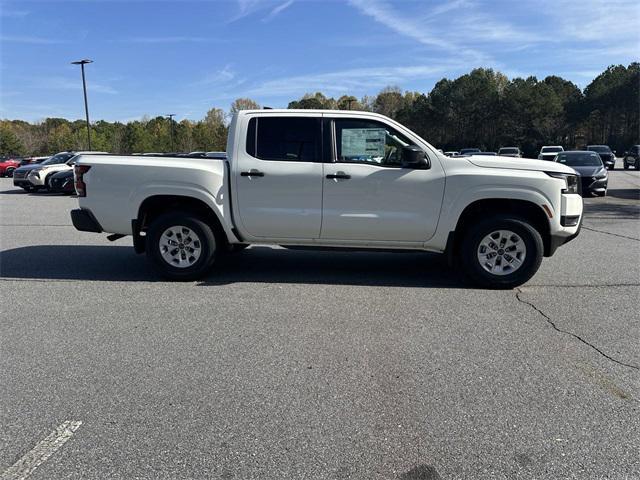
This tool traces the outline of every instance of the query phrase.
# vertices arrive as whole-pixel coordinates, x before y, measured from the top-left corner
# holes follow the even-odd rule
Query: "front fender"
[[[549,208],[555,218],[556,212],[553,206],[558,204],[543,191],[532,186],[526,188],[522,186],[512,187],[501,185],[483,185],[475,188],[458,190],[455,195],[446,194],[437,234],[424,246],[431,250],[444,251],[446,247],[449,233],[455,231],[458,222],[465,208],[477,201],[484,200],[502,199],[506,202],[513,200],[527,201],[537,206],[544,211],[543,205]]]

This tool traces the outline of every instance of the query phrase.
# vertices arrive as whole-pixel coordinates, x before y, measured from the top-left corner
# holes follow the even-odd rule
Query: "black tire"
[[[203,277],[211,268],[216,258],[218,244],[212,228],[203,219],[190,212],[174,211],[160,215],[149,226],[146,236],[146,255],[162,276],[171,280],[184,281],[192,281]],[[201,251],[199,256],[192,265],[183,268],[172,265],[162,257],[160,240],[167,229],[177,226],[183,226],[192,231],[198,238]],[[181,248],[186,248],[187,242]],[[176,248],[177,254],[181,253]]]
[[[460,255],[463,272],[473,283],[484,288],[499,289],[509,289],[514,288],[528,281],[537,271],[540,266],[544,251],[544,246],[540,233],[524,219],[511,215],[497,215],[472,225],[466,229],[461,245]],[[526,252],[522,264],[511,273],[500,275],[493,274],[485,269],[478,258],[478,253],[482,240],[493,232],[500,230],[507,230],[512,232],[520,238],[526,248]]]
[[[30,192],[29,193],[34,191],[34,188],[29,186],[24,186],[22,187],[26,192]]]
[[[6,168],[4,176],[10,178],[14,177],[13,176],[13,173],[15,169],[13,168]]]
[[[623,166],[625,170],[628,170],[629,168],[629,166],[626,161],[623,161]]]
[[[54,174],[53,172],[45,177],[44,185],[43,188],[48,191],[51,192],[51,184],[50,184],[52,177]]]
[[[636,170],[640,170],[640,160],[636,160],[635,167]]]

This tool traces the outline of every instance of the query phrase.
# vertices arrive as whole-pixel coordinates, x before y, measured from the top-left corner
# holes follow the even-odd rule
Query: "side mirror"
[[[404,168],[425,169],[430,168],[430,163],[429,159],[423,150],[418,147],[413,145],[411,145],[402,147],[402,165]]]

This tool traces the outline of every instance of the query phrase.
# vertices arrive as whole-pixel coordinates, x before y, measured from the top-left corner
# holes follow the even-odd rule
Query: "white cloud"
[[[37,81],[35,86],[42,89],[75,90],[82,90],[82,82],[80,77],[76,78],[57,77],[53,76],[47,76],[47,77]],[[118,91],[109,85],[97,82],[92,82],[89,78],[87,81],[87,89],[89,93],[97,93],[114,95],[118,93]]]
[[[449,63],[435,66],[407,66],[385,67],[357,68],[317,74],[309,74],[270,80],[244,91],[242,95],[256,96],[285,97],[293,98],[309,92],[321,91],[326,94],[331,95],[352,94],[357,95],[371,92],[372,89],[378,89],[390,85],[399,84],[401,85],[409,81],[432,79],[455,67]]]
[[[277,4],[272,0],[237,0],[238,8],[238,13],[226,22],[228,23],[232,23],[253,14],[270,8],[269,14],[262,18],[263,23],[271,20],[294,3],[295,0],[286,0]]]
[[[273,8],[271,11],[267,16],[262,19],[263,22],[267,22],[270,21],[278,15],[283,11],[289,7],[294,3],[294,0],[288,0]]]
[[[191,84],[195,86],[210,85],[215,85],[219,86],[223,85],[227,85],[232,82],[236,84],[244,82],[242,80],[238,80],[236,72],[232,69],[230,65],[225,65],[223,68],[207,75],[203,78]]]

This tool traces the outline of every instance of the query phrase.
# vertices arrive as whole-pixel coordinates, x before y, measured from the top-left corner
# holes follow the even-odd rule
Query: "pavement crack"
[[[566,330],[560,329],[553,320],[533,303],[521,298],[522,291],[520,288],[516,288],[516,298],[519,302],[529,306],[545,319],[556,331],[573,337],[597,352],[605,358],[619,365],[638,370],[640,370],[640,367],[635,365],[623,362],[612,357],[596,346],[574,333]]]
[[[633,237],[614,233],[602,230],[600,230],[588,227],[583,225],[582,227],[583,229],[595,232],[600,233],[606,234],[622,238],[628,239],[640,242],[640,238]]]

